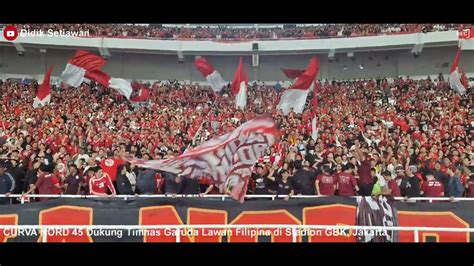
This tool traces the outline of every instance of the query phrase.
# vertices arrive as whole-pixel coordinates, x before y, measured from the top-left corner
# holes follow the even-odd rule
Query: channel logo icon
[[[16,27],[14,26],[6,26],[3,30],[3,35],[6,40],[10,41],[14,41],[18,36],[18,32]]]

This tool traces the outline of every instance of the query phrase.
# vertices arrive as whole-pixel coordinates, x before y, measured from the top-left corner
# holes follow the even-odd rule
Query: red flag
[[[209,63],[207,61],[204,57],[201,57],[195,60],[195,65],[199,72],[205,77],[211,74],[215,71],[214,67]]]
[[[237,108],[241,108],[242,109],[246,106],[247,98],[247,91],[248,75],[246,71],[244,70],[242,57],[240,57],[240,61],[237,69],[235,73],[232,85],[232,94],[235,95],[236,103]]]
[[[283,69],[283,68],[281,69],[288,78],[293,79],[294,79],[302,75],[305,71],[303,68],[303,70],[297,69]]]
[[[37,91],[36,96],[33,103],[33,107],[35,108],[49,104],[51,97],[50,79],[54,67],[52,64],[48,70],[44,77],[43,83],[40,86]]]
[[[109,87],[109,82],[111,78],[111,76],[104,72],[100,70],[91,70],[93,71],[88,71],[86,72],[84,77],[97,82],[105,87]]]
[[[309,88],[313,83],[319,71],[320,66],[316,56],[313,56],[307,68],[303,74],[298,77],[296,81],[291,87],[291,89],[300,89],[305,90]]]
[[[75,56],[68,61],[68,63],[85,69],[90,71],[93,70],[99,70],[106,64],[106,60],[102,57],[94,54],[87,51],[79,50],[77,50]]]

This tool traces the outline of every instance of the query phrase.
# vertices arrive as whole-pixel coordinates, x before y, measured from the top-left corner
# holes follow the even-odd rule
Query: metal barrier
[[[14,229],[33,230],[41,230],[42,234],[42,242],[47,242],[48,233],[47,230],[66,230],[68,229],[81,230],[149,230],[153,229],[157,230],[170,229],[175,230],[176,242],[181,242],[182,229],[236,229],[241,228],[266,230],[271,229],[292,229],[292,242],[297,242],[298,238],[297,230],[348,230],[379,231],[413,231],[414,235],[414,242],[419,243],[419,233],[424,231],[447,232],[474,233],[474,228],[457,228],[435,227],[409,227],[381,226],[361,226],[339,225],[296,225],[274,224],[242,225],[219,225],[214,224],[210,225],[86,225],[4,225],[0,225],[0,230]]]
[[[212,195],[202,195],[196,194],[188,195],[176,194],[178,195],[164,194],[134,195],[119,195],[111,196],[81,195],[68,195],[64,194],[58,195],[30,194],[26,195],[18,194],[12,194],[8,196],[4,194],[0,194],[0,198],[9,198],[20,199],[21,204],[25,203],[25,198],[59,198],[96,199],[109,199],[114,198],[126,200],[140,198],[202,198],[221,199],[223,202],[227,199],[231,199],[231,197],[227,195],[212,194]],[[438,197],[415,197],[411,198],[395,197],[395,200],[408,202],[425,201],[433,202],[434,201],[450,201],[454,202],[467,201],[474,201],[474,198],[460,198]],[[285,198],[288,195],[246,195],[245,199],[270,199],[272,200]],[[289,198],[294,199],[314,199],[324,197],[329,197],[331,196],[311,195],[296,195]]]

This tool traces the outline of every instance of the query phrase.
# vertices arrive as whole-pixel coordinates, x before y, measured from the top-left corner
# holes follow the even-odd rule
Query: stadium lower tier
[[[234,201],[208,200],[189,198],[135,199],[134,200],[112,199],[58,199],[21,205],[5,205],[0,207],[0,242],[470,242],[474,240],[470,227],[474,222],[474,202],[442,202],[438,203],[420,202],[413,203],[392,201],[386,198],[355,198],[327,197],[315,199],[296,199],[291,201],[258,199],[247,201],[243,204]]]

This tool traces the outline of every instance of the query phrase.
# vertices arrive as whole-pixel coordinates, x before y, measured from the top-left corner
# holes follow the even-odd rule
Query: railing
[[[274,224],[242,225],[217,225],[214,224],[210,225],[0,225],[0,230],[41,230],[42,242],[47,242],[47,237],[59,230],[65,230],[69,229],[80,230],[150,230],[154,229],[157,230],[170,229],[175,231],[176,242],[181,242],[182,230],[191,229],[249,229],[255,230],[284,229],[291,229],[292,242],[298,242],[298,234],[297,230],[330,230],[342,232],[346,230],[361,230],[368,234],[376,235],[377,233],[381,234],[388,231],[413,231],[415,244],[419,242],[419,233],[428,231],[431,232],[447,232],[474,233],[474,228],[459,228],[437,227],[409,227],[387,226],[367,226],[337,225],[296,225]]]
[[[111,199],[113,198],[127,200],[141,198],[198,198],[219,199],[223,201],[227,199],[231,199],[231,197],[227,195],[221,195],[217,194],[205,195],[194,194],[188,195],[178,194],[174,195],[170,194],[126,195],[105,196],[87,195],[71,195],[63,194],[59,195],[31,194],[27,195],[17,194],[12,194],[8,196],[4,194],[0,194],[0,198],[9,198],[20,199],[21,204],[25,203],[25,199],[30,198],[65,198],[88,199]],[[412,202],[421,201],[427,201],[431,202],[436,201],[450,201],[454,202],[469,201],[474,201],[474,198],[461,198],[439,197],[414,197],[410,198],[398,197],[394,197],[395,200],[400,201]],[[269,199],[273,200],[286,198],[288,195],[246,195],[245,199]],[[325,197],[329,197],[330,196],[312,195],[295,195],[290,197],[290,199],[313,199]]]

